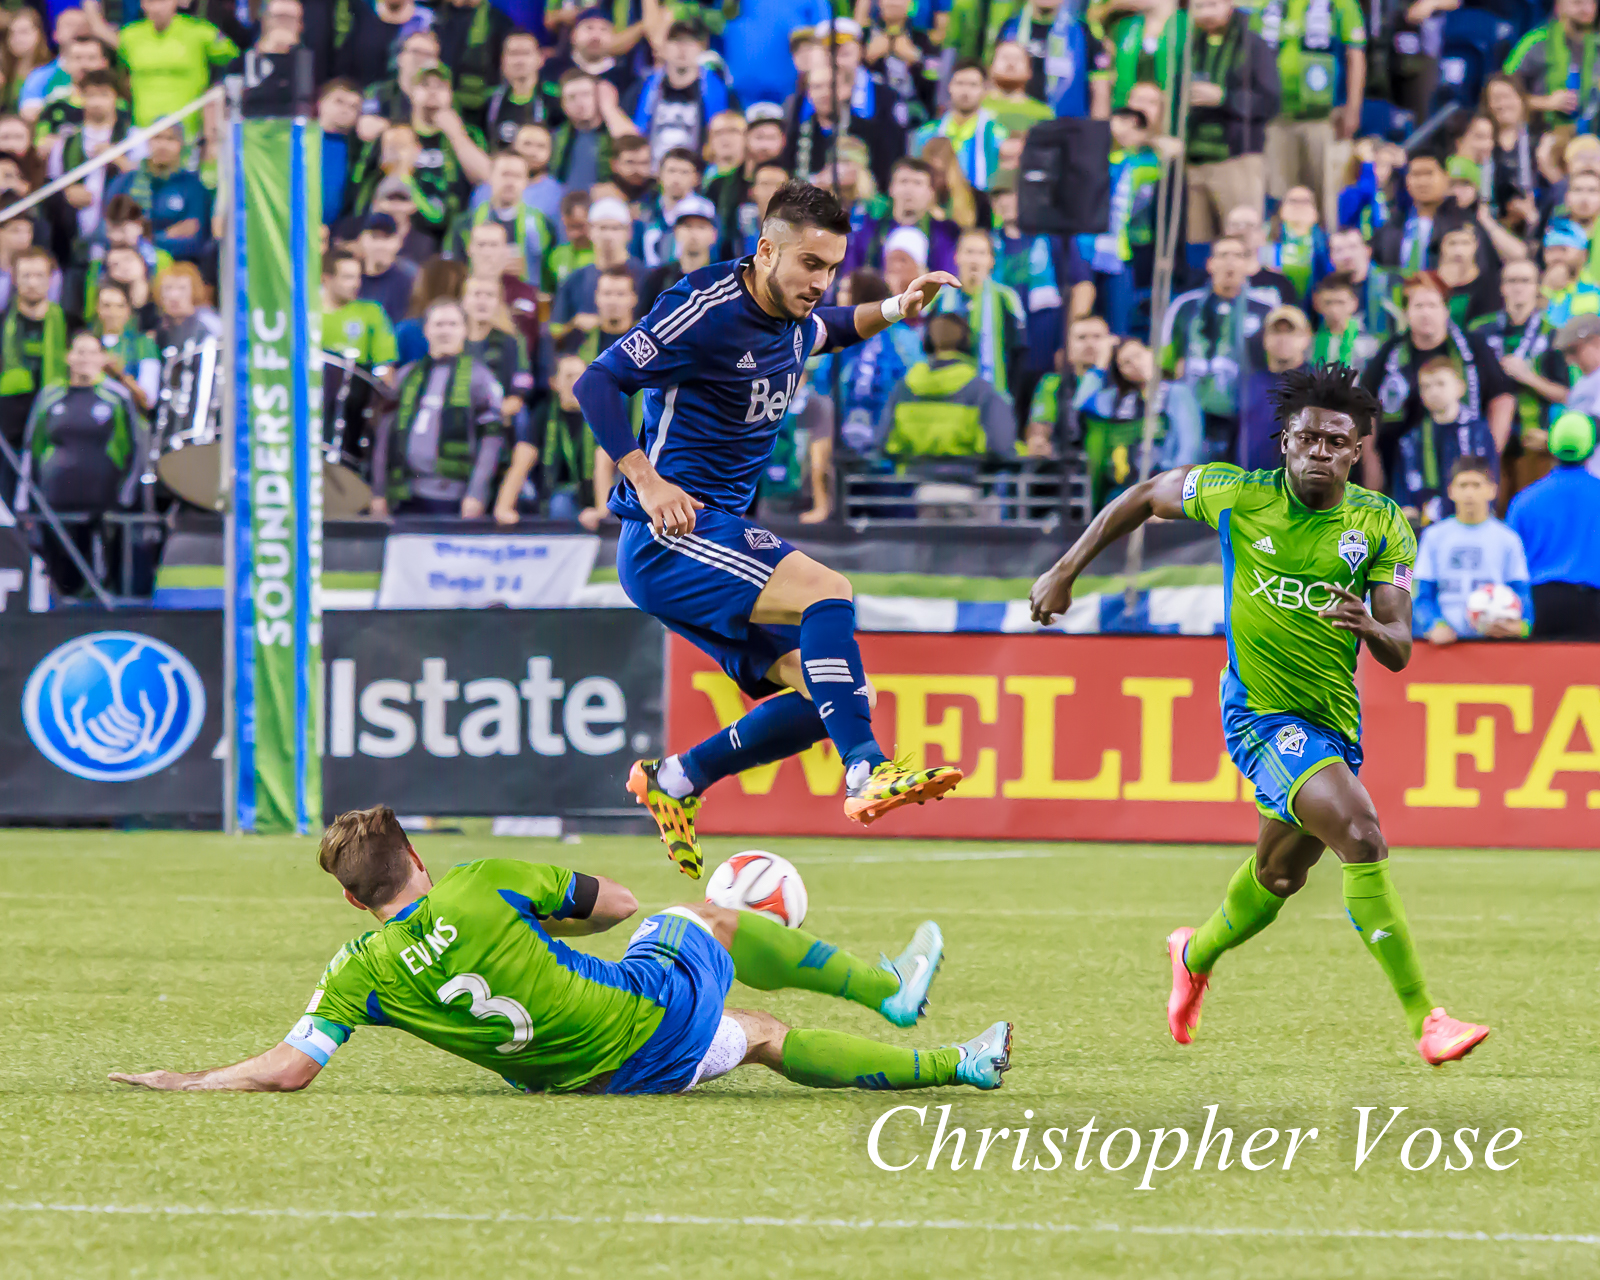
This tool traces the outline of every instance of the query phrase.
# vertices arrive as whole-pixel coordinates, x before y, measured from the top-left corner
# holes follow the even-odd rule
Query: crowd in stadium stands
[[[324,235],[323,346],[373,378],[372,423],[345,438],[374,487],[373,513],[422,512],[515,523],[535,515],[600,527],[612,474],[571,397],[576,376],[687,271],[753,250],[766,200],[791,175],[834,188],[854,213],[837,301],[880,300],[930,268],[959,276],[926,320],[810,363],[767,475],[762,502],[815,523],[848,515],[837,478],[1078,470],[1098,507],[1149,468],[1212,460],[1269,468],[1279,459],[1271,395],[1282,374],[1312,360],[1354,364],[1383,411],[1358,479],[1393,496],[1422,530],[1418,631],[1442,642],[1468,630],[1463,602],[1474,585],[1501,580],[1524,592],[1535,635],[1600,635],[1600,467],[1590,415],[1600,410],[1600,44],[1593,0],[1267,0],[1253,9],[1218,0],[623,0],[597,5],[479,0],[105,0],[82,7],[3,0],[0,205],[8,204],[191,100],[237,64],[242,49],[312,49],[318,83]],[[48,501],[73,511],[131,501],[166,358],[218,331],[215,110],[171,128],[0,228],[0,431]],[[1018,224],[1018,158],[1031,125],[1073,115],[1110,120],[1111,223],[1102,235],[1032,235]],[[1176,229],[1173,297],[1163,315],[1150,314],[1162,208]]]

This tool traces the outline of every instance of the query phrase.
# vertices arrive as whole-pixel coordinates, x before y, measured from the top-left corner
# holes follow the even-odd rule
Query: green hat
[[[1596,429],[1594,421],[1587,415],[1576,412],[1566,412],[1559,417],[1549,432],[1548,444],[1549,452],[1560,461],[1570,463],[1583,463],[1593,452],[1596,445]]]

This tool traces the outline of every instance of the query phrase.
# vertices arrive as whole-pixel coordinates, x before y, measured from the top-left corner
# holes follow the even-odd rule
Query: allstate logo
[[[38,749],[54,764],[77,777],[95,781],[131,781],[156,772],[175,762],[193,744],[205,717],[205,690],[199,675],[185,657],[161,641],[133,632],[109,631],[81,636],[51,651],[32,672],[23,692],[23,717],[28,734]]]

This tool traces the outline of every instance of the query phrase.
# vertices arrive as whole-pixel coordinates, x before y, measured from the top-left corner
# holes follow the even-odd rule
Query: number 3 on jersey
[[[512,1025],[513,1035],[509,1041],[496,1046],[497,1052],[504,1054],[515,1053],[526,1045],[532,1034],[531,1018],[525,1007],[515,1000],[504,996],[492,996],[488,985],[480,975],[473,973],[463,973],[442,985],[437,993],[440,1002],[448,1005],[461,994],[471,995],[470,1015],[480,1020],[495,1016],[506,1017]]]

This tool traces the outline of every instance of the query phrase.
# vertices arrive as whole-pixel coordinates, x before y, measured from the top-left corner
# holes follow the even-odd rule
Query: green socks
[[[1255,868],[1256,859],[1253,853],[1231,878],[1222,906],[1197,930],[1188,943],[1185,963],[1190,972],[1197,975],[1210,973],[1218,958],[1226,951],[1243,943],[1273,922],[1287,899],[1272,894],[1259,883]]]
[[[782,1048],[782,1075],[796,1083],[815,1088],[852,1087],[877,1090],[902,1090],[946,1085],[954,1082],[961,1051],[957,1046],[925,1051],[901,1048],[842,1033],[817,1030],[789,1030]]]
[[[899,978],[891,971],[872,966],[802,930],[790,929],[754,912],[742,912],[730,948],[737,980],[763,992],[790,987],[855,1001],[876,1012],[885,999],[899,991]]]
[[[1398,895],[1392,884],[1386,860],[1370,863],[1347,863],[1343,865],[1344,899],[1350,919],[1390,981],[1402,1005],[1413,1040],[1421,1037],[1424,1020],[1433,1007],[1409,933],[1407,920]]]

